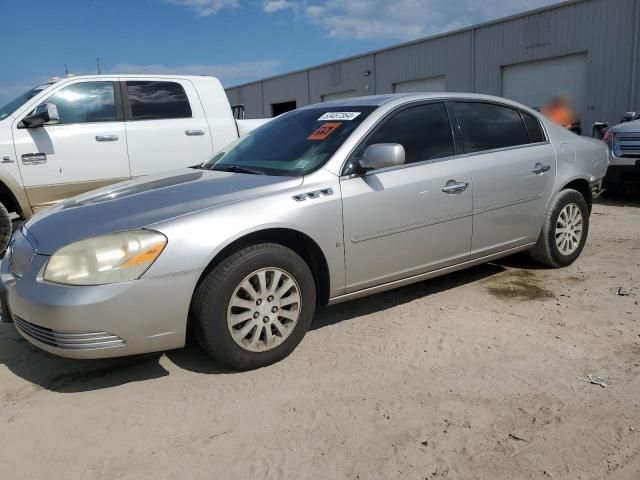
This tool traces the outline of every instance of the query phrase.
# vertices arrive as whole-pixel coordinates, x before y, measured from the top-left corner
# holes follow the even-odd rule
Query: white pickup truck
[[[34,88],[0,108],[0,249],[4,250],[11,233],[11,214],[28,219],[36,210],[77,194],[134,177],[202,163],[228,144],[262,124],[268,120],[236,120],[223,87],[217,79],[209,76],[143,75],[92,75],[67,77],[53,80]]]

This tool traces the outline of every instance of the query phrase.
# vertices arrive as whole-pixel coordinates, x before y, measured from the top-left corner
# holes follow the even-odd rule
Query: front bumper
[[[605,189],[608,185],[631,186],[636,186],[640,184],[640,159],[624,159],[626,162],[620,162],[612,160],[608,168],[604,181],[604,185]]]
[[[190,301],[201,271],[189,271],[161,277],[145,278],[133,281],[99,286],[67,286],[43,282],[38,276],[47,261],[47,256],[34,255],[31,267],[20,280],[16,279],[9,271],[9,261],[4,258],[0,264],[0,278],[6,293],[7,307],[18,331],[27,341],[44,350],[61,356],[75,358],[107,358],[173,349],[184,346],[188,313]]]

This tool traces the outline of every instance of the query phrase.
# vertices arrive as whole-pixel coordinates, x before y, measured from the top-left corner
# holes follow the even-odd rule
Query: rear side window
[[[529,135],[519,112],[514,109],[487,103],[473,102],[457,102],[452,105],[461,128],[465,152],[470,153],[487,150],[511,147],[530,143]]]
[[[545,136],[539,121],[535,117],[525,112],[521,112],[530,138],[531,143],[545,142],[546,140]]]
[[[412,163],[436,159],[455,155],[452,131],[447,113],[443,103],[416,106],[405,109],[393,115],[390,119],[386,120],[358,150],[357,155],[361,156],[368,146],[379,143],[397,143],[404,146],[406,154],[406,163]]]
[[[116,120],[116,113],[113,82],[97,81],[72,84],[60,90],[47,99],[46,102],[55,104],[60,118],[59,124],[70,124],[100,122],[111,122]]]
[[[127,81],[126,85],[131,111],[131,120],[138,120],[168,119],[185,118],[190,118],[192,114],[191,108],[184,88],[179,83],[173,82],[147,81]]]

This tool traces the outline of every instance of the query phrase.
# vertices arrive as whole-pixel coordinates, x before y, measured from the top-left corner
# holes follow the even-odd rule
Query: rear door
[[[151,174],[202,163],[212,156],[212,139],[203,109],[194,86],[188,80],[178,79],[157,80],[139,79],[127,79],[122,85],[127,141],[132,177]]]
[[[369,145],[380,143],[400,143],[406,150],[406,165],[341,177],[347,292],[351,292],[409,277],[464,261],[469,257],[472,230],[472,193],[471,178],[467,158],[456,153],[450,119],[443,103],[437,102],[408,107],[394,113],[380,124],[357,149],[348,164],[354,164]]]
[[[533,115],[502,104],[474,101],[451,102],[452,107],[458,122],[465,151],[469,156],[473,186],[473,224],[472,257],[479,257],[537,241],[546,206],[554,187],[556,167],[555,152],[552,146],[547,140],[541,124]]]
[[[35,128],[22,128],[21,117],[13,123],[12,128],[17,160],[29,200],[35,207],[47,205],[76,194],[122,180],[130,178],[125,131],[117,81],[108,78],[104,80],[78,80],[63,84],[42,102],[56,105],[60,118],[59,123]]]

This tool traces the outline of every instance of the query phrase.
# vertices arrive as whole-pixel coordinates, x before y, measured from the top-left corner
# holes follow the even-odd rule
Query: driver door
[[[367,146],[380,143],[397,143],[404,146],[406,154],[406,165],[341,177],[341,189],[342,193],[347,293],[402,279],[462,262],[469,258],[472,234],[472,188],[468,158],[456,154],[452,126],[444,103],[428,103],[406,108],[394,114],[373,132],[356,151],[356,158],[363,153]],[[449,188],[456,183],[459,188]]]
[[[116,80],[102,80],[98,81],[80,81],[64,84],[42,103],[55,103],[60,117],[59,123],[35,128],[25,128],[19,119],[12,126],[17,161],[30,203],[36,208],[45,206],[77,194],[130,178],[130,173],[125,132],[118,85]]]

